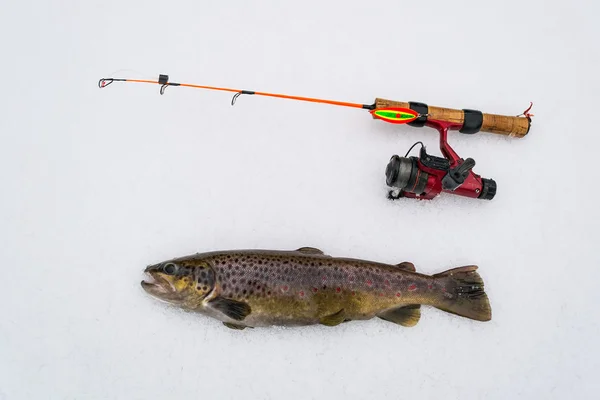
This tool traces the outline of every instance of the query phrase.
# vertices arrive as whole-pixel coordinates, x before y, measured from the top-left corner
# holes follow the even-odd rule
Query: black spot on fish
[[[237,279],[232,279],[232,283],[235,284],[237,283]]]
[[[207,291],[208,289],[208,287],[207,286],[203,286],[202,289],[203,291]]]
[[[202,271],[201,273],[201,277],[204,278],[208,277],[207,276],[206,271]]]
[[[223,290],[225,291],[227,288],[227,284],[223,284],[222,287]]]

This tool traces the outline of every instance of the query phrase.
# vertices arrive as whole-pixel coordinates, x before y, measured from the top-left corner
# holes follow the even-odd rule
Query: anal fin
[[[385,312],[378,315],[378,317],[387,321],[395,323],[406,327],[410,327],[415,326],[418,322],[421,315],[420,308],[420,304],[415,304],[389,310]]]
[[[327,326],[335,326],[340,324],[346,321],[346,314],[344,309],[341,309],[341,310],[333,314],[323,317],[319,320],[320,323]]]

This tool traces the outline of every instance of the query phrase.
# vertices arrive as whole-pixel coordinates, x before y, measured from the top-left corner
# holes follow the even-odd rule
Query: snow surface
[[[195,1],[120,1],[2,2],[0,13],[2,45],[0,115],[0,231],[2,266],[0,333],[0,399],[231,399],[598,398],[599,336],[598,131],[594,129],[599,103],[599,2],[589,1],[330,1]],[[493,308],[493,321],[481,324],[425,307],[420,324],[409,330],[378,319],[335,327],[280,328],[231,331],[214,320],[181,312],[148,297],[139,286],[143,268],[150,263],[201,251],[247,248],[294,249],[302,246],[315,246],[330,254],[393,263],[413,261],[420,272],[431,274],[470,263],[479,264]],[[160,97],[157,85],[115,84],[100,92],[96,80],[122,68],[114,76],[155,79],[160,72],[170,74],[171,80],[371,103],[376,96],[515,116],[534,101],[534,122],[530,135],[520,140],[491,134],[450,134],[450,142],[460,155],[477,159],[476,172],[498,181],[498,195],[491,203],[445,195],[431,202],[387,201],[383,172],[391,154],[402,154],[418,139],[437,153],[437,134],[433,130],[394,126],[372,120],[366,111],[243,95],[232,109],[229,94],[171,87]]]

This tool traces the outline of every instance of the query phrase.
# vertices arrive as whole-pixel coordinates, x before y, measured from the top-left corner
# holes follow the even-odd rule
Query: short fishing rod
[[[530,107],[518,116],[508,116],[484,113],[478,110],[466,109],[454,109],[432,106],[418,102],[403,102],[376,98],[373,104],[364,104],[290,95],[193,84],[170,82],[168,75],[161,74],[157,80],[114,78],[103,78],[99,80],[98,87],[103,88],[115,82],[131,82],[161,85],[159,94],[163,95],[167,86],[177,86],[234,93],[231,103],[233,106],[240,95],[254,95],[334,105],[368,110],[373,118],[396,124],[408,124],[415,127],[424,127],[429,119],[458,125],[460,133],[473,134],[481,131],[521,138],[529,132],[531,121]]]
[[[401,102],[377,98],[373,104],[364,104],[264,92],[183,83],[169,82],[169,76],[160,74],[158,81],[151,80],[116,78],[103,78],[99,80],[98,87],[103,88],[115,82],[135,82],[161,85],[159,94],[163,95],[167,86],[178,86],[235,93],[230,101],[233,106],[240,95],[254,95],[334,105],[368,110],[373,118],[396,124],[406,124],[417,127],[425,126],[436,129],[440,135],[440,147],[443,157],[439,157],[428,154],[422,142],[415,143],[403,157],[393,155],[386,168],[386,183],[392,189],[388,194],[388,198],[394,200],[402,197],[420,199],[433,199],[442,192],[473,198],[488,200],[494,199],[498,184],[492,179],[486,179],[472,172],[475,162],[472,158],[462,159],[449,145],[447,139],[448,130],[456,130],[465,134],[472,134],[482,131],[522,138],[529,132],[532,116],[529,112],[533,104],[521,114],[516,116],[507,116],[483,113],[477,110],[465,109],[460,110],[431,106],[417,102]],[[421,143],[420,157],[407,157],[411,149]]]

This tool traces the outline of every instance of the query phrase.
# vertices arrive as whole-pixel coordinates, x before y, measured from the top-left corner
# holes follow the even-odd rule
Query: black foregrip
[[[463,109],[464,115],[464,120],[462,128],[458,131],[465,134],[473,134],[479,132],[481,128],[483,121],[483,113],[477,110]]]
[[[416,127],[423,127],[427,121],[428,105],[423,103],[417,102],[409,102],[409,108],[414,111],[421,115],[417,119],[413,121],[408,123],[408,125]]]

